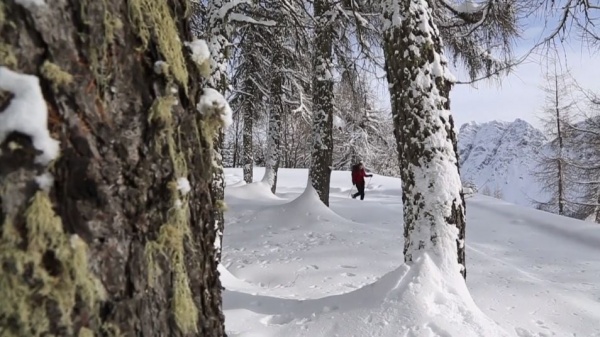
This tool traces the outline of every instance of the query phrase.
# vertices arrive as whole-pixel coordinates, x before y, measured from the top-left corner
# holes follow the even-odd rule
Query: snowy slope
[[[600,227],[595,225],[534,210],[479,195],[468,199],[467,260],[468,276],[467,285],[438,267],[427,255],[410,268],[403,264],[402,209],[399,180],[376,175],[368,186],[364,202],[348,198],[349,172],[334,172],[332,176],[331,210],[320,204],[312,190],[305,191],[308,171],[282,169],[278,179],[281,193],[274,196],[260,183],[244,185],[241,169],[226,169],[227,180],[226,199],[230,209],[227,213],[221,276],[224,287],[224,308],[228,335],[241,337],[258,336],[312,337],[355,336],[453,337],[480,336],[548,337],[553,336],[600,337]],[[255,181],[262,177],[263,169],[256,168]]]
[[[542,191],[540,185],[534,178],[532,173],[536,170],[537,161],[540,151],[547,141],[545,136],[527,122],[517,118],[514,122],[495,121],[479,124],[473,122],[463,125],[460,129],[458,136],[458,145],[461,168],[461,177],[464,182],[471,182],[476,185],[480,193],[499,196],[503,200],[520,205],[531,206],[535,200],[543,200],[547,197]]]

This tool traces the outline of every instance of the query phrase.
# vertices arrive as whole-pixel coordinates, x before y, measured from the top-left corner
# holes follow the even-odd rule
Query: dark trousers
[[[359,199],[364,200],[365,193],[364,195],[365,184],[364,182],[355,183],[358,190],[358,192],[352,195],[352,198],[355,198],[360,195],[362,197]]]

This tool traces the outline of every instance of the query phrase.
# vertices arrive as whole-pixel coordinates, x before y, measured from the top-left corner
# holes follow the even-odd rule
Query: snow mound
[[[262,213],[266,220],[271,221],[274,219],[285,219],[288,226],[293,223],[308,225],[309,224],[315,224],[321,222],[331,222],[344,223],[350,221],[337,214],[324,204],[321,201],[315,189],[309,184],[303,193],[297,198],[286,204],[280,205],[263,212]]]
[[[510,335],[491,319],[484,314],[474,302],[461,275],[456,272],[447,272],[439,268],[437,263],[427,254],[423,254],[416,261],[407,274],[387,296],[380,310],[380,318],[384,321],[392,322],[397,317],[395,322],[382,328],[382,335],[391,336],[394,331],[404,331],[402,336],[421,337],[437,336],[444,337],[473,337],[490,336],[501,337]]]
[[[244,200],[256,200],[260,199],[265,200],[282,200],[282,199],[273,194],[271,191],[269,184],[261,181],[257,181],[249,184],[236,183],[232,186],[227,186],[226,193],[228,197]]]
[[[472,299],[464,281],[459,273],[448,273],[440,269],[432,258],[425,253],[410,267],[403,265],[372,283],[349,293],[308,300],[289,299],[260,295],[260,290],[252,291],[249,286],[229,275],[224,280],[224,286],[229,288],[224,294],[224,311],[245,310],[248,318],[255,321],[258,317],[261,324],[253,326],[251,331],[261,336],[310,336],[314,337],[343,336],[465,337],[506,337],[511,336],[478,308]]]

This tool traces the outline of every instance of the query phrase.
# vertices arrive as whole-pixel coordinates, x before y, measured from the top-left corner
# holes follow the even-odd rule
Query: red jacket
[[[369,175],[367,175],[365,170],[363,169],[356,170],[352,172],[352,180],[353,184],[362,183],[364,184],[365,181],[364,178]]]

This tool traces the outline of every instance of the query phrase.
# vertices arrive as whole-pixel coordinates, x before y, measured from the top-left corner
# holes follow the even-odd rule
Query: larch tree
[[[469,6],[460,6],[441,0],[383,0],[383,43],[386,73],[389,85],[394,128],[401,171],[404,211],[405,261],[412,264],[424,251],[439,258],[444,266],[459,265],[460,273],[466,278],[465,251],[465,205],[459,173],[456,136],[453,119],[450,111],[449,92],[455,80],[449,72],[444,49],[455,51],[455,59],[462,58],[474,79],[478,73],[491,74],[502,68],[508,62],[493,58],[489,49],[499,41],[504,51],[508,49],[507,39],[515,32],[514,25],[515,18],[510,2],[487,1],[478,5],[468,2]],[[444,46],[441,35],[452,32],[456,37]],[[474,62],[476,57],[482,57],[484,62]],[[473,43],[466,51],[461,47]],[[441,33],[437,26],[443,27],[445,33]]]
[[[267,59],[268,51],[267,46],[272,42],[266,39],[265,29],[258,25],[247,23],[238,29],[240,35],[238,44],[239,56],[236,60],[235,72],[233,85],[235,89],[231,104],[237,107],[236,111],[242,115],[243,124],[242,129],[242,155],[243,178],[246,183],[253,183],[254,151],[253,139],[255,121],[259,119],[266,109],[263,99],[267,97],[269,90],[269,80],[267,76],[269,72],[269,63]]]
[[[284,113],[283,91],[284,79],[284,58],[283,53],[280,47],[285,43],[280,30],[274,35],[274,49],[272,53],[271,63],[272,67],[272,77],[270,85],[268,128],[267,133],[267,152],[265,160],[265,172],[263,176],[262,181],[269,184],[272,193],[276,193],[277,174],[280,161],[282,117]]]
[[[320,199],[325,205],[329,206],[329,192],[332,167],[333,145],[332,127],[333,117],[333,53],[335,18],[336,10],[332,0],[315,0],[313,4],[315,27],[314,35],[313,76],[312,93],[313,97],[312,140],[311,162],[309,172],[309,182],[316,191]]]
[[[243,13],[235,12],[247,2],[232,0],[212,0],[210,1],[192,1],[197,7],[197,15],[193,27],[194,34],[206,41],[210,56],[209,61],[199,69],[207,78],[207,85],[219,92],[226,93],[229,89],[230,82],[227,70],[228,58],[232,53],[232,45],[230,41],[235,27],[240,23],[244,23],[251,19]],[[218,234],[215,243],[217,250],[217,261],[220,261],[221,253],[221,246],[225,220],[223,215],[223,211],[225,207],[224,200],[225,185],[223,163],[223,148],[225,133],[221,128],[212,141],[214,170],[212,177],[212,202],[218,206],[214,209],[215,225]]]
[[[575,123],[564,123],[565,127],[569,136],[565,144],[565,149],[568,154],[566,163],[567,173],[565,177],[567,194],[566,192],[565,203],[569,208],[569,216],[581,219],[594,219],[595,222],[600,223],[600,165],[598,165],[600,158],[600,119],[600,98],[597,93],[579,87],[578,92],[582,95],[574,100],[583,105],[577,107],[581,112],[582,121]]]
[[[569,173],[574,173],[571,169],[568,149],[570,143],[569,137],[572,133],[569,126],[572,122],[574,103],[571,88],[573,84],[569,80],[568,72],[560,73],[555,63],[552,72],[546,75],[545,85],[543,89],[545,96],[546,103],[543,109],[542,123],[547,135],[552,138],[548,152],[541,154],[535,174],[536,179],[542,184],[543,190],[549,193],[550,200],[538,203],[537,207],[543,210],[552,212],[562,215],[568,214],[568,190],[574,185],[568,182],[574,177],[568,177]]]
[[[342,74],[341,79],[334,89],[335,96],[334,103],[335,112],[334,119],[334,153],[333,168],[340,170],[349,170],[351,166],[361,160],[369,166],[379,158],[389,155],[382,144],[385,140],[382,130],[385,123],[389,123],[383,112],[375,109],[373,95],[364,77],[356,70],[345,70]],[[392,157],[397,161],[397,156]]]
[[[230,107],[211,81],[209,68],[223,69],[212,49],[192,35],[189,1],[141,0],[67,1],[7,1],[0,2],[0,332],[1,336],[225,336],[224,319],[221,309],[221,286],[217,269],[218,251],[222,197],[211,188],[216,176],[222,175],[214,149],[214,141],[230,121]],[[227,26],[221,15],[221,26]],[[226,39],[219,33],[220,43]]]
[[[301,83],[305,80],[301,68],[305,68],[302,61],[311,54],[304,51],[308,48],[308,36],[304,26],[308,19],[301,7],[305,3],[296,1],[284,3],[276,0],[270,2],[267,7],[271,16],[278,24],[269,31],[270,75],[269,112],[267,134],[267,143],[265,163],[265,171],[262,181],[270,186],[272,193],[276,192],[278,170],[281,160],[281,150],[284,116],[290,114],[296,109],[302,106],[301,98],[303,90]]]

